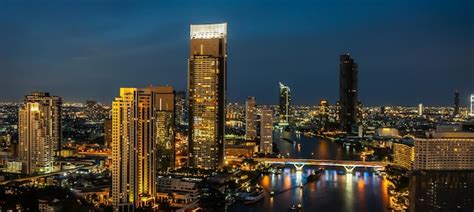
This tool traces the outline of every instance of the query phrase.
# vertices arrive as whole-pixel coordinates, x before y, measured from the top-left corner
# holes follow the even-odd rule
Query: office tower
[[[273,149],[272,139],[273,117],[273,113],[271,109],[262,109],[261,111],[260,124],[260,152],[265,153],[272,153]]]
[[[287,125],[290,123],[291,115],[291,92],[290,87],[287,86],[279,82],[279,86],[280,90],[279,95],[279,109],[280,121],[280,125]]]
[[[174,109],[174,93],[172,88],[168,86],[161,87],[149,87],[141,89],[135,88],[120,88],[120,97],[116,97],[112,104],[112,189],[113,207],[117,210],[132,210],[137,207],[148,205],[152,206],[156,193],[156,187],[157,171],[160,165],[158,161],[163,158],[161,146],[169,140],[162,135],[162,129],[168,129],[166,120],[173,123],[174,117],[162,114],[173,113]],[[168,117],[164,122],[161,117]]]
[[[349,54],[340,55],[340,97],[339,101],[340,107],[340,113],[339,117],[340,129],[348,133],[351,133],[353,127],[358,125],[359,121],[358,120],[358,66],[354,61]]]
[[[189,107],[188,111],[189,131],[189,165],[196,168],[213,169],[222,167],[224,160],[224,151],[225,119],[227,67],[227,23],[221,23],[219,24],[207,24],[191,25],[190,30],[190,53],[188,63],[188,77]]]
[[[454,94],[454,109],[453,116],[455,116],[459,114],[460,99],[460,95],[458,91],[457,90]]]
[[[178,91],[177,93],[176,91],[175,102],[175,113],[176,117],[175,119],[175,123],[181,125],[185,125],[186,123],[186,119],[185,117],[187,112],[186,111],[186,95],[185,91]]]
[[[323,131],[327,129],[328,121],[329,121],[328,117],[329,107],[328,109],[328,104],[327,100],[323,99],[321,99],[319,105],[319,117],[321,126],[320,130]]]
[[[50,96],[49,93],[41,92],[33,92],[32,94],[25,96],[23,105],[19,109],[19,121],[18,125],[19,137],[19,157],[23,164],[23,172],[27,174],[40,173],[47,173],[53,171],[55,151],[60,151],[61,147],[62,132],[61,127],[61,111],[62,101],[60,97],[56,96]]]
[[[470,99],[470,116],[474,116],[474,94],[471,94]]]
[[[249,140],[253,140],[255,139],[257,135],[256,126],[256,102],[255,97],[248,97],[246,101],[246,109],[245,113],[246,127],[246,139]]]
[[[380,114],[384,115],[385,113],[385,108],[386,110],[385,106],[381,106],[380,109]]]
[[[424,112],[424,108],[423,104],[420,103],[418,106],[418,115],[421,116],[422,116]]]
[[[104,144],[107,148],[111,148],[112,140],[112,119],[108,118],[104,120],[104,125],[103,123],[104,131]]]

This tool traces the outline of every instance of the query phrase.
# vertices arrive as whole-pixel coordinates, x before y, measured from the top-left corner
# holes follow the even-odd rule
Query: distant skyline
[[[187,90],[187,62],[189,46],[189,28],[190,24],[228,22],[228,102],[244,103],[248,96],[255,96],[257,104],[278,104],[280,81],[291,88],[293,105],[317,105],[322,98],[327,99],[332,106],[339,97],[339,55],[349,52],[359,66],[359,97],[364,105],[406,105],[415,106],[419,103],[429,106],[452,106],[454,102],[454,91],[460,91],[461,107],[468,107],[470,94],[474,91],[474,0],[449,1],[433,0],[409,1],[355,1],[347,0],[330,2],[322,1],[161,1],[61,0],[13,1],[0,1],[0,96],[0,101],[20,101],[32,91],[43,91],[63,97],[64,102],[95,100],[110,104],[120,87],[144,87],[148,85],[171,85],[177,90]]]

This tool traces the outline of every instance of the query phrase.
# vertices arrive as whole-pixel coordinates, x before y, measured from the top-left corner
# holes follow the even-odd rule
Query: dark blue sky
[[[422,102],[428,105],[452,105],[453,91],[460,90],[463,104],[467,106],[468,94],[474,92],[474,0],[382,1],[378,0],[356,1],[265,1],[245,0],[223,1],[172,1],[30,0],[0,0],[0,101],[12,100],[20,101],[24,95],[34,90],[48,91],[69,101],[92,99],[109,102],[116,96],[121,86],[142,87],[151,84],[169,84],[180,90],[186,90],[189,23],[228,22],[228,46],[229,50],[228,85],[229,101],[243,102],[248,95],[255,95],[260,104],[277,104],[279,80],[292,88],[294,104],[315,104],[322,98],[328,98],[333,105],[338,97],[339,54],[349,51],[359,65],[360,98],[365,105],[413,105]]]

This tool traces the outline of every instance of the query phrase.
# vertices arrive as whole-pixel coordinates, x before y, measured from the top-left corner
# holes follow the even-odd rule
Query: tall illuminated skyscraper
[[[255,139],[257,135],[256,126],[256,102],[255,97],[248,97],[246,101],[246,139],[249,140],[253,140]]]
[[[190,52],[188,63],[189,120],[189,165],[196,168],[213,169],[222,167],[224,160],[225,111],[226,99],[227,63],[227,23],[220,23],[218,24],[205,24],[191,25],[190,30]]]
[[[112,192],[113,206],[115,210],[128,211],[140,206],[153,205],[154,199],[156,195],[156,187],[157,171],[160,165],[169,165],[160,161],[164,158],[163,145],[166,144],[167,149],[171,151],[174,149],[174,133],[165,133],[169,126],[174,124],[174,92],[172,88],[168,86],[162,87],[149,87],[141,89],[135,88],[121,88],[119,97],[115,98],[112,104]],[[173,134],[171,142],[167,136]]]
[[[290,123],[291,115],[291,92],[290,87],[287,86],[279,82],[279,89],[280,87],[279,94],[279,105],[280,121],[280,125],[287,125]]]
[[[56,96],[50,96],[49,93],[41,92],[34,92],[30,95],[25,96],[24,103],[19,109],[19,121],[18,125],[19,137],[19,150],[18,155],[23,164],[23,172],[27,174],[40,173],[47,173],[53,171],[54,160],[55,152],[60,150],[61,146],[62,133],[61,126],[61,109],[62,101],[60,97]]]
[[[349,54],[340,55],[340,97],[339,101],[340,107],[339,115],[340,121],[340,129],[348,133],[352,132],[352,128],[358,124],[358,66],[354,61]]]
[[[263,109],[261,110],[260,123],[260,152],[265,153],[272,153],[273,151],[272,135],[273,131],[272,132],[273,124],[273,113],[271,109]]]

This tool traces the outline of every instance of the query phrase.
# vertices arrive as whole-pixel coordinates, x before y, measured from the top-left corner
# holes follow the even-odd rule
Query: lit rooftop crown
[[[227,23],[220,23],[218,24],[205,24],[191,25],[190,28],[190,38],[193,39],[204,39],[221,38],[225,38],[227,35]]]

